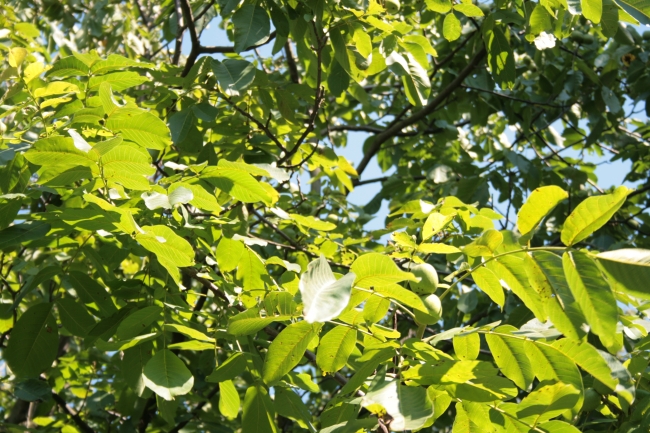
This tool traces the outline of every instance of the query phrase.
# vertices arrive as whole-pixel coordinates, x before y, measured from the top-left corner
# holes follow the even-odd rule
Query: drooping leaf
[[[554,185],[536,188],[528,198],[517,214],[517,226],[521,234],[524,235],[533,230],[560,202],[568,197],[568,193],[559,187]]]
[[[621,186],[615,189],[613,193],[600,196],[590,197],[581,202],[566,219],[561,234],[561,240],[565,245],[570,246],[585,239],[605,224],[616,212],[624,202],[627,196],[632,191],[623,186]]]
[[[421,428],[427,419],[433,415],[433,409],[431,401],[429,400],[425,389],[421,387],[409,387],[401,384],[399,380],[394,379],[381,381],[368,390],[366,394],[362,399],[362,406],[379,405],[384,408],[387,414],[391,416],[391,430],[395,431],[414,430]]]
[[[502,306],[505,302],[504,292],[498,277],[488,268],[482,266],[478,268],[472,273],[472,277],[479,288],[484,292],[497,304]]]
[[[251,63],[245,60],[227,59],[222,62],[213,60],[212,67],[222,89],[228,96],[238,96],[243,91],[247,89],[253,82],[256,72],[255,66]]]
[[[19,377],[35,377],[51,366],[56,357],[59,343],[58,328],[55,320],[51,312],[53,304],[41,303],[33,306],[23,313],[18,319],[11,332],[11,336],[3,353],[3,357],[13,374]]]
[[[84,306],[73,299],[68,297],[58,299],[56,303],[60,319],[63,326],[73,335],[81,337],[85,337],[90,330],[95,326],[96,322],[88,312]]]
[[[234,26],[234,31],[235,51],[239,53],[253,46],[266,42],[269,38],[270,26],[270,19],[265,9],[254,4],[245,4],[239,8],[232,17],[232,21]]]
[[[238,336],[250,335],[256,333],[275,321],[285,321],[291,318],[288,316],[276,316],[260,315],[260,311],[256,308],[251,308],[230,318],[228,328],[228,332],[233,335]]]
[[[277,433],[275,417],[275,411],[273,403],[268,394],[268,391],[263,387],[258,385],[249,387],[246,391],[243,404],[242,427],[242,433]]]
[[[505,325],[494,329],[494,332],[489,333],[485,336],[489,347],[494,357],[495,362],[505,376],[511,380],[520,388],[525,390],[528,389],[534,378],[532,364],[526,353],[526,349],[523,340],[518,338],[510,338],[507,335],[518,329],[508,325]]]
[[[183,361],[170,350],[164,349],[156,352],[152,358],[147,363],[143,372],[144,384],[163,399],[170,401],[179,395],[184,395],[191,391],[194,384],[194,377]]]
[[[617,344],[615,336],[618,319],[618,309],[614,295],[594,261],[585,254],[580,252],[568,252],[563,254],[562,260],[565,274],[571,291],[582,311],[593,333],[599,336],[604,345],[616,352],[620,349]]]
[[[643,299],[650,299],[650,289],[647,288],[647,281],[650,281],[650,250],[640,249],[620,249],[601,253],[596,256],[598,262],[606,272],[609,278],[616,284],[616,289],[620,288],[633,296]]]
[[[162,313],[162,308],[155,306],[148,306],[133,312],[122,321],[118,327],[116,335],[118,339],[123,340],[129,339],[141,334],[148,326],[159,319]]]
[[[306,321],[301,321],[290,325],[283,329],[277,337],[272,342],[266,355],[263,372],[263,379],[265,383],[270,384],[280,379],[294,368],[299,363],[312,339],[317,336],[320,329],[320,325],[313,325]]]
[[[368,253],[357,258],[351,266],[351,272],[356,275],[355,285],[364,288],[387,286],[391,284],[407,280],[417,282],[417,278],[413,274],[400,270],[390,257],[377,253]]]
[[[453,342],[454,352],[459,359],[464,360],[474,360],[478,357],[480,348],[480,338],[479,334],[474,332],[475,333],[458,334],[453,337]]]
[[[309,323],[320,322],[325,322],[336,318],[345,308],[349,302],[352,285],[356,277],[354,272],[349,273],[341,279],[337,280],[330,268],[325,258],[322,254],[320,258],[310,263],[307,270],[301,277],[299,287],[303,299],[305,320]]]
[[[161,150],[171,143],[171,138],[169,128],[158,117],[149,112],[136,112],[126,109],[117,109],[106,121],[106,127],[115,132],[120,132],[124,139],[131,141],[144,148]]]
[[[318,366],[326,373],[332,373],[338,371],[346,364],[349,357],[356,345],[357,335],[356,329],[344,326],[337,326],[325,334],[321,340],[317,353],[316,361]]]
[[[227,380],[219,383],[219,388],[220,392],[219,397],[219,405],[218,405],[220,413],[229,419],[235,419],[238,415],[241,403],[239,394],[231,380]]]

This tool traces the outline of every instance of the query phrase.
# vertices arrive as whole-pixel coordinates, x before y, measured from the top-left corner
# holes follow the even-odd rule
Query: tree
[[[0,414],[8,431],[118,432],[349,432],[374,431],[533,432],[643,432],[650,427],[649,347],[650,251],[650,130],[648,119],[650,39],[640,25],[650,23],[650,5],[642,0],[518,1],[473,2],[376,0],[96,1],[7,0],[0,5],[0,281]],[[600,188],[596,166],[614,161],[626,169],[625,186]],[[365,140],[359,161],[348,157],[353,133],[362,132]],[[350,191],[375,192],[360,205],[348,201]],[[379,215],[385,228],[371,231],[366,223]],[[377,165],[385,175],[369,179],[366,170]],[[205,34],[221,35],[222,41],[206,40]]]

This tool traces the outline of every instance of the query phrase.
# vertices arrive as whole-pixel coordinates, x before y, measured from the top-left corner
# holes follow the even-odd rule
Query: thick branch
[[[446,87],[428,104],[416,113],[393,125],[375,136],[375,138],[370,147],[357,168],[357,172],[360,176],[366,168],[372,158],[377,154],[380,149],[382,144],[400,133],[403,129],[420,121],[436,110],[441,103],[456,90],[473,71],[476,66],[481,62],[486,53],[485,48],[482,48],[470,61],[466,66],[450,84]]]

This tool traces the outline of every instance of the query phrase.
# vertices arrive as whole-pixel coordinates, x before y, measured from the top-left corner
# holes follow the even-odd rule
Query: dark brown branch
[[[235,53],[234,46],[200,46],[200,54],[205,54],[228,53]],[[246,49],[246,51],[253,50],[268,44],[274,40],[277,34],[276,31],[270,33],[268,40],[260,44],[252,46]]]
[[[226,101],[238,112],[251,121],[256,124],[258,128],[264,132],[274,143],[279,149],[285,152],[287,151],[285,147],[278,139],[270,130],[266,125],[247,112],[238,107],[235,102],[226,95],[220,92],[219,91],[219,95]]]
[[[480,92],[485,93],[491,94],[499,97],[531,105],[546,106],[554,108],[565,108],[559,105],[542,102],[537,102],[515,97],[501,93],[495,92],[490,90],[472,87],[471,86],[461,85],[462,88],[464,88]]]
[[[140,0],[135,0],[135,3],[138,10],[140,16],[143,22],[147,29],[151,30],[151,24],[146,14],[145,14]]]
[[[85,433],[95,433],[95,431],[76,413],[71,410],[67,405],[64,399],[59,395],[52,391],[52,397],[57,404],[65,413],[71,417],[76,425]]]
[[[309,119],[307,128],[303,132],[292,149],[285,154],[278,162],[278,166],[289,160],[299,149],[307,137],[314,129],[316,120],[322,103],[324,99],[324,89],[322,86],[322,52],[327,40],[326,36],[318,39],[318,45],[316,49],[317,55],[317,70],[316,85],[314,105]],[[312,25],[314,28],[314,32],[317,38],[318,37],[317,28],[312,20]]]
[[[299,84],[300,82],[297,66],[294,58],[292,52],[291,46],[288,39],[284,46],[285,56],[287,61],[290,78],[293,83]]]
[[[180,58],[182,46],[184,30],[183,28],[184,26],[183,14],[180,0],[174,0],[176,15],[177,13],[178,27],[175,42],[174,54],[173,55],[172,62],[174,65],[178,65]]]
[[[366,168],[372,158],[377,154],[381,147],[381,145],[398,134],[405,128],[422,120],[437,109],[439,105],[459,87],[468,76],[472,73],[474,69],[482,60],[486,54],[485,48],[482,48],[469,62],[466,66],[451,83],[444,88],[432,101],[419,111],[388,128],[381,133],[377,134],[370,147],[357,168],[357,172],[360,176]]]

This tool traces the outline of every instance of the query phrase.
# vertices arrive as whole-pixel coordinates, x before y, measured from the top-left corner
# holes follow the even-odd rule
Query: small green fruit
[[[399,1],[400,0],[385,0],[384,3],[385,8],[389,14],[396,14],[400,9],[401,5]]]
[[[432,294],[431,295],[419,297],[427,309],[426,312],[415,310],[414,311],[416,323],[429,325],[437,323],[440,319],[442,315],[442,307],[440,299],[436,295]]]
[[[418,264],[410,266],[410,270],[416,277],[420,278],[420,282],[410,282],[410,286],[413,292],[419,295],[426,295],[434,293],[436,291],[439,282],[438,275],[434,267],[426,263],[424,264]]]

